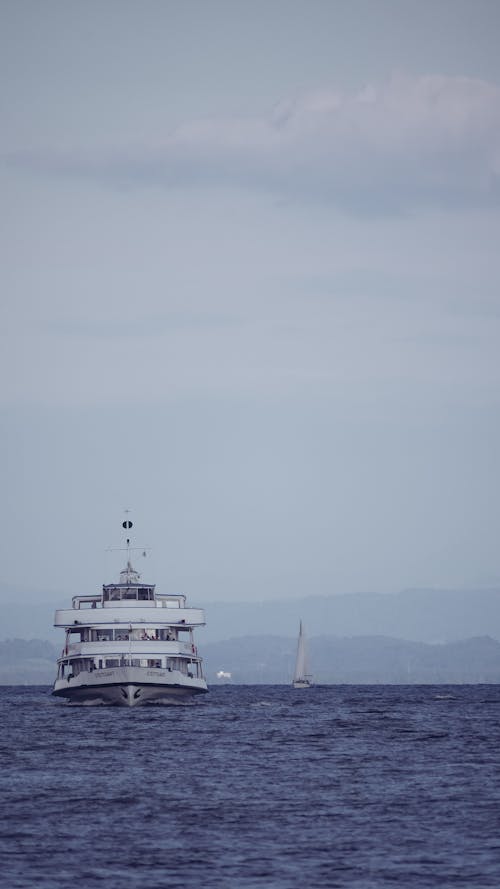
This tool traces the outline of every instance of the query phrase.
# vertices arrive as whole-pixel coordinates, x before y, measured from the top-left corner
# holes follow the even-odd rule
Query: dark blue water
[[[436,887],[463,886],[472,889],[500,887],[500,686],[319,687],[304,691],[275,686],[229,687],[214,688],[204,699],[191,706],[154,706],[132,709],[72,706],[53,700],[44,688],[0,688],[1,722],[1,789],[3,820],[0,839],[0,884],[11,889],[39,889],[163,887],[232,887],[294,887]]]

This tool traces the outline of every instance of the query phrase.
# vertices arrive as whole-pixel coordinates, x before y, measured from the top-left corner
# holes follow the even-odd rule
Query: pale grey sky
[[[2,597],[11,600],[13,590],[85,592],[112,578],[120,566],[105,548],[119,543],[123,507],[132,508],[139,542],[152,547],[142,572],[168,590],[183,590],[196,600],[267,598],[426,586],[499,584],[500,125],[499,3],[493,2],[387,0],[226,2],[1,2],[0,69],[2,229],[2,330],[0,407],[2,419]]]

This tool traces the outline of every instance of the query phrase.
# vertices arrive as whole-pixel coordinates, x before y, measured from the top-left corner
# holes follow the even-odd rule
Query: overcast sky
[[[494,0],[149,0],[5,1],[1,3],[0,60],[2,232],[1,241],[2,595],[93,592],[116,576],[122,556],[105,550],[120,545],[123,509],[131,508],[137,545],[152,548],[139,565],[145,579],[199,602],[428,587],[482,586],[500,584],[500,226],[500,4]]]

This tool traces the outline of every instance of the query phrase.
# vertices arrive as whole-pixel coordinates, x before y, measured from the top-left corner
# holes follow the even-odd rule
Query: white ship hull
[[[189,677],[178,671],[173,671],[132,667],[120,667],[112,669],[96,670],[90,673],[81,673],[75,678],[56,680],[52,694],[58,697],[63,697],[74,703],[87,704],[105,704],[131,707],[155,702],[174,703],[191,699],[197,695],[208,691],[205,679]]]

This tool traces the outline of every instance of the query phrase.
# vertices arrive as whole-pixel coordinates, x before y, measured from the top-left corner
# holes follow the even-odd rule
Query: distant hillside
[[[309,641],[310,664],[316,683],[379,684],[397,684],[500,683],[500,643],[488,636],[473,638],[445,644],[414,643],[388,637],[374,636],[343,638],[320,636]],[[231,673],[234,684],[278,684],[291,682],[297,642],[293,639],[280,636],[247,636],[202,645],[199,650],[204,659],[206,677],[210,685],[217,684],[217,671]],[[0,642],[0,685],[29,684],[51,685],[55,677],[55,662],[60,649],[47,642],[15,639]]]
[[[323,636],[309,640],[310,667],[316,683],[380,684],[463,683],[500,683],[500,643],[487,636],[443,644],[414,643],[388,637],[369,637],[338,638]],[[230,673],[234,683],[288,683],[292,678],[296,647],[294,641],[280,637],[267,636],[238,638],[204,645],[202,651],[207,679],[211,683],[217,682],[216,673],[221,670]]]
[[[210,642],[244,634],[257,635],[278,633],[285,636],[296,636],[300,619],[304,620],[309,637],[324,634],[339,636],[383,636],[429,643],[455,641],[474,636],[489,635],[500,640],[500,589],[485,589],[480,590],[410,590],[394,594],[359,593],[334,596],[313,596],[296,600],[244,603],[217,603],[205,605],[207,626],[200,634],[200,641]]]
[[[55,676],[55,664],[57,657],[60,653],[60,647],[57,648],[49,642],[36,639],[30,640],[10,639],[0,643],[0,685],[30,685],[35,684],[44,685],[53,683]]]

